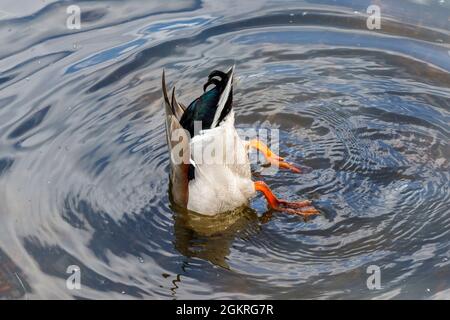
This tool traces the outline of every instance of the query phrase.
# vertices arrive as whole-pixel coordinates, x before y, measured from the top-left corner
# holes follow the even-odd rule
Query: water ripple
[[[448,296],[450,177],[449,121],[450,81],[446,22],[424,20],[418,25],[412,14],[417,3],[406,7],[409,16],[387,17],[380,32],[365,29],[365,16],[335,4],[283,9],[268,2],[241,4],[242,10],[216,3],[187,2],[142,4],[132,0],[121,4],[92,1],[83,5],[83,30],[70,32],[61,24],[28,34],[31,27],[61,20],[65,7],[59,2],[49,4],[32,15],[0,20],[0,38],[11,44],[0,55],[0,218],[0,297],[63,298],[314,298],[440,298]],[[302,176],[283,171],[274,176],[255,164],[255,179],[264,179],[279,196],[289,199],[311,198],[323,214],[306,221],[294,216],[267,211],[263,197],[256,196],[250,205],[216,217],[204,217],[181,209],[172,204],[168,193],[168,160],[160,86],[162,67],[171,85],[176,85],[180,101],[187,103],[201,93],[200,85],[211,69],[222,68],[236,63],[235,105],[238,128],[260,127],[280,130],[279,150],[288,160],[314,169]],[[66,268],[73,263],[83,270],[83,290],[76,293],[65,289]],[[366,267],[373,264],[382,267],[383,289],[374,293],[366,288]],[[404,12],[389,2],[392,12]],[[427,8],[442,16],[440,7]]]

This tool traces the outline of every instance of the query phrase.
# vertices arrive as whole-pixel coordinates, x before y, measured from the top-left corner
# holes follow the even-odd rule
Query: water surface
[[[82,24],[80,31],[65,28],[67,2],[6,1],[0,5],[0,248],[0,298],[151,298],[162,299],[203,298],[293,299],[308,298],[370,299],[375,298],[450,298],[450,169],[450,53],[450,5],[448,1],[378,1],[383,16],[381,30],[367,30],[365,12],[370,1],[232,1],[227,3],[216,1],[80,1]],[[293,163],[310,166],[314,171],[300,176],[287,172],[261,177],[280,195],[288,199],[313,199],[323,214],[308,221],[287,214],[269,214],[262,196],[254,198],[250,207],[211,219],[182,212],[171,206],[168,195],[168,162],[160,84],[163,67],[171,87],[176,84],[179,100],[187,104],[200,94],[203,82],[212,69],[224,69],[236,64],[235,107],[238,128],[277,128],[280,133],[280,153]],[[70,290],[66,287],[68,265],[81,267],[82,290]],[[366,286],[367,266],[380,266],[382,289],[370,291]],[[254,166],[256,177],[264,173],[259,166]]]

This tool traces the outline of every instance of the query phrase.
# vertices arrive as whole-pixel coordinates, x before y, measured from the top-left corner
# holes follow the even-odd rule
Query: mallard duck
[[[171,168],[170,173],[170,191],[173,201],[179,206],[204,215],[213,215],[229,211],[248,204],[257,191],[262,192],[266,199],[270,208],[275,211],[281,211],[306,217],[319,213],[308,200],[293,202],[282,200],[275,196],[266,183],[262,181],[252,181],[251,167],[248,153],[250,148],[254,148],[261,152],[272,166],[289,169],[295,173],[300,173],[301,169],[287,162],[281,157],[274,153],[260,140],[245,141],[240,139],[235,128],[235,115],[233,109],[233,86],[234,66],[226,72],[215,70],[210,73],[207,81],[203,87],[204,93],[186,107],[176,100],[174,87],[172,91],[172,96],[169,101],[165,80],[165,73],[162,74],[162,87],[166,117],[166,128],[167,142],[169,147]],[[213,161],[206,161],[202,158],[208,148],[215,151],[205,154],[212,155]]]

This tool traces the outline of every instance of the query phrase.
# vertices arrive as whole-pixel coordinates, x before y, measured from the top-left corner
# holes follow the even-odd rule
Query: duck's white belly
[[[190,148],[192,161],[195,167],[195,178],[189,182],[189,186],[188,209],[202,214],[211,215],[228,211],[248,203],[248,199],[253,196],[255,192],[254,185],[251,179],[251,172],[247,149],[244,142],[240,139],[234,127],[234,114],[230,113],[225,121],[218,127],[203,131],[203,133],[194,137],[191,141]]]
[[[198,180],[198,174],[195,179],[190,181],[189,188],[188,209],[206,215],[213,215],[232,210],[240,206],[248,203],[248,199],[255,193],[253,183],[250,179],[234,176],[232,171],[222,167],[212,169],[216,174],[209,182],[202,179]]]

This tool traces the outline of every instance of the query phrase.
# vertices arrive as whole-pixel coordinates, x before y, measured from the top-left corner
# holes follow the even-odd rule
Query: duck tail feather
[[[227,83],[220,97],[218,104],[211,127],[212,128],[216,127],[219,123],[220,118],[225,107],[230,98],[231,100],[232,98],[232,86],[234,74],[234,66],[235,68],[234,64],[226,73],[227,77],[228,78]]]

